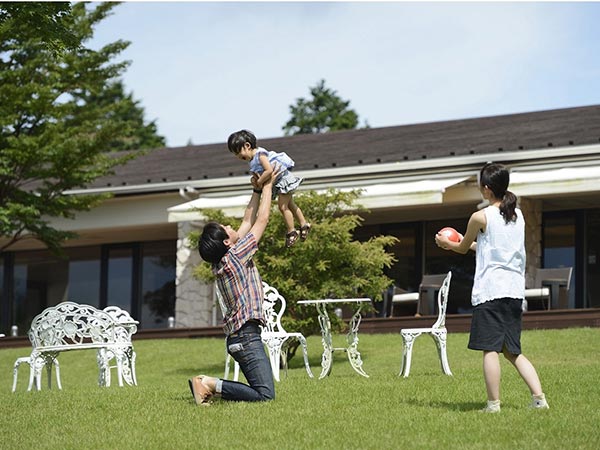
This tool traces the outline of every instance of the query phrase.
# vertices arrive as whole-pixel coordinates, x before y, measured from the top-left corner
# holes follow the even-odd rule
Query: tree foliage
[[[155,133],[154,125],[135,132],[135,124],[139,125],[143,111],[123,90],[118,78],[128,66],[128,61],[112,62],[130,44],[121,40],[110,43],[95,51],[85,46],[93,36],[94,27],[107,16],[116,3],[101,3],[88,10],[90,3],[0,3],[0,235],[5,237],[0,243],[0,252],[25,236],[39,239],[55,252],[60,253],[60,244],[74,234],[52,228],[49,224],[49,217],[73,218],[75,211],[88,210],[103,198],[96,195],[64,195],[65,191],[84,187],[97,178],[110,173],[112,168],[136,156],[136,151],[117,155],[109,151],[147,145],[154,146],[159,141],[150,139],[145,135]]]
[[[114,137],[109,144],[110,151],[125,150],[133,150],[159,148],[165,146],[165,141],[164,137],[159,135],[155,121],[146,123],[144,110],[139,101],[135,100],[132,93],[127,94],[121,80],[110,84],[97,95],[90,95],[90,102],[107,109],[108,113],[108,118],[113,121],[121,124],[121,128],[119,134]]]
[[[282,128],[286,135],[307,134],[316,134],[331,131],[354,129],[358,127],[359,120],[356,112],[349,108],[350,101],[346,101],[337,95],[336,91],[325,87],[325,80],[321,79],[316,86],[310,88],[311,99],[298,98],[295,104],[290,106],[290,111],[291,117],[288,121]]]
[[[380,300],[382,291],[389,286],[390,280],[383,272],[384,268],[391,266],[395,258],[385,250],[398,240],[392,236],[375,236],[364,242],[353,240],[353,232],[362,221],[356,204],[360,191],[345,192],[330,189],[324,193],[308,192],[295,195],[295,201],[312,224],[312,230],[307,240],[298,242],[291,248],[286,248],[284,239],[286,228],[282,216],[274,206],[270,221],[261,241],[255,260],[263,279],[278,290],[287,299],[286,320],[286,329],[301,331],[306,334],[315,334],[319,329],[314,306],[297,305],[297,300],[308,299],[364,297]],[[239,226],[239,221],[224,216],[221,211],[202,210],[203,215],[209,220],[214,220],[226,225]],[[209,281],[214,280],[209,263],[202,262],[194,272],[199,279]],[[192,245],[197,248],[198,232],[190,234]]]

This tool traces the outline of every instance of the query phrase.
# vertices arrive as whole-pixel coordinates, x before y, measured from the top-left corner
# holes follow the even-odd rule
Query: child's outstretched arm
[[[266,180],[270,179],[273,172],[273,168],[269,162],[268,157],[266,153],[260,153],[259,156],[259,161],[264,171],[255,183],[260,187],[262,187],[266,181]]]
[[[241,236],[245,236],[251,229],[254,225],[260,212],[262,202],[263,203],[268,204],[270,208],[271,196],[271,187],[269,186],[269,191],[264,197],[261,193],[253,192],[251,199],[246,208],[242,222],[238,230],[238,234]],[[281,167],[276,163],[272,174],[272,178],[274,179],[281,173]],[[252,181],[251,181],[253,188],[257,188]],[[263,197],[268,200],[260,199]],[[267,181],[271,180],[271,177],[270,177]],[[266,182],[265,185],[270,183]],[[255,237],[260,238],[255,235]],[[268,214],[267,219],[268,221]]]
[[[280,168],[276,163],[276,166],[264,183],[259,205],[257,213],[254,222],[250,231],[253,233],[257,242],[260,241],[268,223],[271,207],[271,198],[273,181],[277,178]],[[253,194],[253,196],[257,194]]]

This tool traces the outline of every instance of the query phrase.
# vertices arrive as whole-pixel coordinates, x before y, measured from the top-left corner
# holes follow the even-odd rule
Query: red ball
[[[443,235],[447,237],[450,241],[456,242],[460,242],[461,241],[463,237],[458,231],[451,227],[443,227],[438,233]]]

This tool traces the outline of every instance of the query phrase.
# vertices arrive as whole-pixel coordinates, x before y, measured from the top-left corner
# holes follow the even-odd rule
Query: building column
[[[176,288],[175,321],[175,327],[202,327],[213,326],[213,314],[214,306],[212,285],[208,285],[193,277],[193,269],[202,261],[197,250],[190,247],[188,236],[191,231],[198,230],[191,222],[179,222],[176,259]]]
[[[535,269],[541,267],[542,253],[542,201],[537,199],[519,197],[519,206],[523,214],[525,222],[525,237],[526,259],[526,267],[525,271],[526,279],[526,286],[533,286],[535,273]]]

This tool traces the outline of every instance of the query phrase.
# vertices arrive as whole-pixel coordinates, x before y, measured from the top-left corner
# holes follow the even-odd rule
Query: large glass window
[[[13,324],[17,325],[20,335],[26,334],[33,318],[48,306],[55,305],[67,299],[68,273],[68,261],[51,256],[48,251],[33,251],[15,253],[14,276]]]
[[[87,247],[71,249],[67,251],[69,258],[68,283],[68,299],[78,303],[88,304],[96,307],[100,307],[100,247]]]
[[[544,248],[543,251],[543,268],[553,268],[572,267],[573,269],[569,293],[569,304],[574,305],[576,278],[575,274],[577,270],[575,249],[576,223],[575,215],[572,213],[562,212],[558,215],[552,214],[547,214],[544,216],[543,237]]]
[[[47,251],[14,252],[14,263],[7,263],[12,270],[10,279],[14,280],[11,286],[4,286],[4,259],[0,259],[0,299],[11,303],[0,310],[8,316],[2,318],[3,327],[17,325],[20,335],[26,334],[33,318],[46,308],[67,300],[103,308],[108,305],[118,306],[130,312],[141,324],[141,328],[156,328],[167,327],[168,316],[174,316],[175,304],[175,254],[176,246],[174,240],[136,244],[84,247],[65,249],[66,258],[57,258]],[[3,298],[12,291],[12,299]]]
[[[135,311],[132,311],[133,268],[133,248],[129,247],[113,247],[108,249],[107,278],[107,295],[106,300],[107,306],[117,306],[132,313],[135,317]]]
[[[141,314],[140,322],[143,328],[164,328],[168,326],[167,321],[169,316],[174,316],[175,304],[175,243],[171,241],[146,243],[143,245],[142,267]]]
[[[587,240],[587,250],[586,261],[587,259],[586,279],[587,289],[585,290],[587,294],[582,306],[585,307],[600,307],[600,210],[594,210],[589,212],[586,225],[588,237]]]

